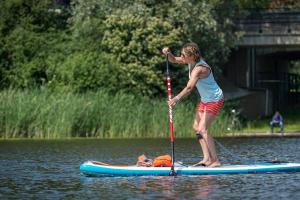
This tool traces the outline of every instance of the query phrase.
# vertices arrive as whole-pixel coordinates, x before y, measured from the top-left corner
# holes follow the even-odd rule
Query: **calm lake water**
[[[80,140],[38,141],[34,140],[0,141],[0,199],[160,199],[281,199],[300,199],[300,173],[259,174],[237,175],[188,176],[166,177],[86,177],[79,173],[79,165],[88,159],[117,164],[131,164],[135,163],[139,155],[144,154],[151,158],[163,154],[170,153],[170,145],[169,140],[156,139],[132,140],[95,140],[86,139]],[[250,162],[269,161],[276,158],[282,160],[293,162],[300,162],[300,138],[283,138],[221,138],[217,140],[232,152],[246,159]],[[195,140],[191,139],[178,139],[175,144],[177,160],[187,164],[194,164],[201,159],[200,149]],[[230,164],[237,163],[237,158],[219,148],[222,164]]]

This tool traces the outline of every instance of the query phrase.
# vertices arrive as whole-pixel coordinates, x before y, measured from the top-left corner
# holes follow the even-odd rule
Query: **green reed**
[[[135,97],[130,95],[122,94],[110,95],[103,91],[94,92],[90,92],[83,94],[76,94],[61,91],[53,92],[46,90],[32,90],[28,91],[10,90],[0,92],[0,138],[44,138],[49,139],[60,138],[83,137],[114,138],[165,138],[169,137],[168,107],[165,99],[152,99],[144,97]],[[195,106],[187,101],[184,101],[173,108],[175,137],[194,137],[194,132],[192,128]],[[222,136],[225,134],[229,118],[223,110],[215,121],[210,129],[211,133],[216,136]]]

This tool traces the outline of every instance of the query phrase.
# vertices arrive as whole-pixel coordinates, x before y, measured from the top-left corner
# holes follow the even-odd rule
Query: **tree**
[[[47,52],[52,45],[51,41],[55,40],[66,27],[66,21],[68,16],[68,12],[58,12],[52,9],[52,0],[43,0],[38,2],[31,0],[27,1],[23,0],[15,0],[13,1],[5,1],[1,3],[0,12],[0,43],[2,46],[0,54],[1,60],[6,61],[1,63],[0,67],[5,77],[0,77],[3,84],[3,86],[26,87],[30,87],[41,84],[45,78],[45,73],[46,67],[44,61],[48,53]]]
[[[162,90],[164,86],[163,79],[162,57],[160,53],[162,46],[175,46],[180,39],[180,30],[176,29],[169,23],[149,14],[148,12],[139,12],[139,5],[135,4],[124,10],[120,4],[119,10],[117,5],[111,14],[106,11],[102,11],[106,4],[100,6],[98,2],[94,1],[86,2],[82,1],[78,1],[73,13],[74,15],[71,20],[73,22],[72,26],[74,37],[78,41],[83,41],[83,46],[91,50],[96,50],[100,55],[101,51],[114,57],[119,65],[120,70],[110,72],[113,73],[123,72],[123,76],[122,84],[118,86],[120,90],[124,90],[141,95],[148,95],[159,94]],[[77,13],[82,13],[79,17]]]
[[[199,44],[204,56],[212,66],[219,66],[226,61],[231,48],[233,48],[238,35],[235,31],[232,21],[238,5],[236,1],[213,0],[209,2],[202,0],[168,0],[164,1],[152,0],[130,0],[126,1],[116,0],[73,0],[69,11],[68,7],[59,7],[50,0],[42,0],[37,3],[32,0],[14,0],[4,2],[0,8],[0,43],[3,47],[0,51],[1,62],[0,67],[1,74],[0,79],[2,86],[28,87],[45,86],[58,88],[67,87],[75,91],[93,90],[106,87],[111,91],[122,90],[128,91],[134,94],[151,96],[160,95],[166,85],[163,81],[165,67],[163,63],[164,59],[160,52],[164,46],[170,46],[178,55],[180,47],[185,43],[192,41]],[[187,77],[185,68],[174,65],[174,85],[182,87],[185,82],[180,82],[178,77]],[[111,78],[107,77],[107,69],[111,66],[115,69],[110,71]],[[87,78],[87,74],[91,75],[93,79]],[[107,84],[102,80],[108,79]]]

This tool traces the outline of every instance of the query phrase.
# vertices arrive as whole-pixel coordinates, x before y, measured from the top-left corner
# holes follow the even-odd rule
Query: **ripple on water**
[[[148,140],[78,140],[56,141],[0,141],[0,199],[121,199],[152,199],[157,198],[180,199],[275,199],[300,199],[300,193],[299,185],[300,179],[300,173],[264,174],[234,175],[194,176],[160,177],[104,177],[94,178],[82,176],[79,171],[79,165],[86,160],[98,160],[113,163],[135,163],[137,157],[142,153],[152,157],[170,152],[169,140]],[[300,163],[299,146],[300,138],[223,138],[217,140],[232,152],[232,156],[219,148],[219,152],[222,163],[227,164],[237,162],[235,154],[251,161],[258,161],[271,160],[276,158]],[[193,139],[176,140],[176,155],[178,159],[188,164],[197,163],[201,158],[199,147]]]

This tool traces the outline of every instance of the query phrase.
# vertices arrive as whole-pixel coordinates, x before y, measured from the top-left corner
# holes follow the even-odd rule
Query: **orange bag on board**
[[[152,163],[153,167],[171,167],[172,165],[172,159],[170,155],[161,155],[163,156],[159,156],[155,158],[154,158]]]

